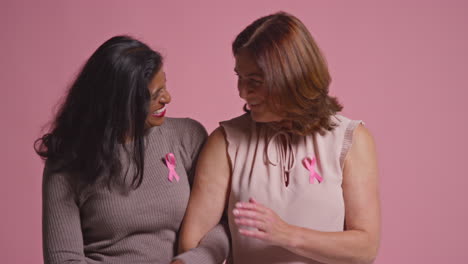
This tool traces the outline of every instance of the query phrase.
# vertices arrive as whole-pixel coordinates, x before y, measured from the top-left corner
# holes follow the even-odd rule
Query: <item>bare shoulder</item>
[[[230,173],[229,161],[227,155],[227,146],[224,135],[223,128],[219,127],[210,134],[198,160],[197,168],[196,172],[194,189],[201,188],[208,188],[214,186],[222,187],[220,190],[226,189],[227,181],[229,179]]]
[[[218,127],[210,134],[202,152],[201,156],[199,161],[200,165],[199,167],[203,168],[206,163],[209,167],[216,166],[220,164],[227,162],[227,145],[225,137],[224,130],[222,127]]]
[[[210,150],[210,152],[216,150],[217,152],[226,149],[226,141],[224,129],[221,126],[217,128],[208,136],[208,139],[204,149],[205,152]]]
[[[209,138],[219,143],[227,141],[225,139],[225,132],[223,127],[222,126],[218,126],[209,136]]]
[[[351,147],[349,152],[345,160],[344,169],[344,182],[347,183],[360,179],[365,180],[363,179],[376,178],[377,176],[377,161],[376,148],[374,138],[368,128],[362,125],[357,126],[353,134],[353,138]]]
[[[368,149],[374,149],[375,147],[375,143],[374,138],[368,128],[367,129],[364,125],[360,124],[356,128],[354,132],[353,139],[352,149],[359,149],[363,150]]]

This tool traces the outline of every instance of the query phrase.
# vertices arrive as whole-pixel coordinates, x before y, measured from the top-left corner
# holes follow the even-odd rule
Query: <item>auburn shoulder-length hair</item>
[[[304,135],[316,132],[321,133],[332,130],[335,126],[330,117],[343,109],[336,98],[328,95],[331,79],[326,62],[315,41],[303,23],[297,18],[285,12],[279,12],[258,19],[248,26],[237,36],[232,45],[232,50],[235,57],[241,51],[247,51],[253,58],[263,72],[265,82],[268,92],[268,100],[273,110],[284,113],[286,120],[293,121],[289,132]]]

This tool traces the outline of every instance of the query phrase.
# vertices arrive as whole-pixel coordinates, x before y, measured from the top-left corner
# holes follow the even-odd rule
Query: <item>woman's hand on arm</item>
[[[369,132],[363,126],[359,126],[354,132],[353,144],[345,161],[342,184],[345,206],[346,230],[342,232],[322,232],[290,225],[283,221],[275,212],[252,199],[249,203],[237,203],[233,213],[236,217],[235,221],[239,228],[239,232],[243,235],[253,237],[287,249],[296,254],[325,263],[372,263],[377,253],[380,236],[380,210],[378,190],[378,173],[374,141]],[[257,229],[248,229],[244,227],[253,227]]]
[[[231,171],[227,151],[227,146],[223,129],[219,127],[209,136],[208,140],[199,156],[192,190],[187,210],[184,219],[181,230],[179,246],[179,254],[197,246],[206,233],[219,223],[223,214],[226,203],[229,193],[229,183]]]

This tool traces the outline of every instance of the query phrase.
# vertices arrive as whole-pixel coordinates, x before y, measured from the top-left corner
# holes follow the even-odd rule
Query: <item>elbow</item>
[[[185,234],[183,226],[182,227],[179,235],[178,248],[178,254],[181,254],[191,249],[190,247],[190,243],[188,243],[189,239],[186,238],[186,234]]]
[[[184,232],[184,228],[182,228],[182,231],[179,238],[178,247],[178,253],[180,254],[190,250],[197,247],[199,241],[198,241],[194,238],[192,233],[188,232]]]
[[[357,258],[351,263],[356,264],[370,264],[374,263],[376,256],[372,256],[368,255],[370,256],[362,256],[358,258]]]
[[[195,247],[185,239],[182,237],[181,237],[178,244],[178,253],[181,254]]]
[[[197,245],[188,244],[180,243],[179,244],[178,253],[181,254],[186,252],[192,249],[197,247]]]
[[[378,235],[377,236],[369,234],[366,234],[361,241],[360,246],[359,246],[353,250],[354,254],[352,254],[352,260],[347,263],[360,264],[373,264],[377,257],[380,244],[380,239]]]
[[[358,264],[373,264],[377,256],[378,250],[378,246],[376,245],[371,245],[373,246],[369,246],[359,252],[357,255],[353,256],[353,259],[349,262],[347,263]]]

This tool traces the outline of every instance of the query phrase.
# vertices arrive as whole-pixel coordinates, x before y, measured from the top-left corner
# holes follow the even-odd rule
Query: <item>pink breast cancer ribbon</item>
[[[316,159],[314,158],[313,158],[305,157],[302,162],[303,164],[309,172],[309,183],[312,184],[314,183],[314,179],[317,179],[318,183],[321,183],[323,180],[322,176],[321,176],[316,172],[315,167],[316,163]]]
[[[165,160],[166,164],[169,170],[169,173],[168,178],[170,182],[173,182],[174,177],[178,183],[180,178],[176,171],[175,172],[176,162],[175,157],[173,153],[168,153],[167,155],[166,153]]]

